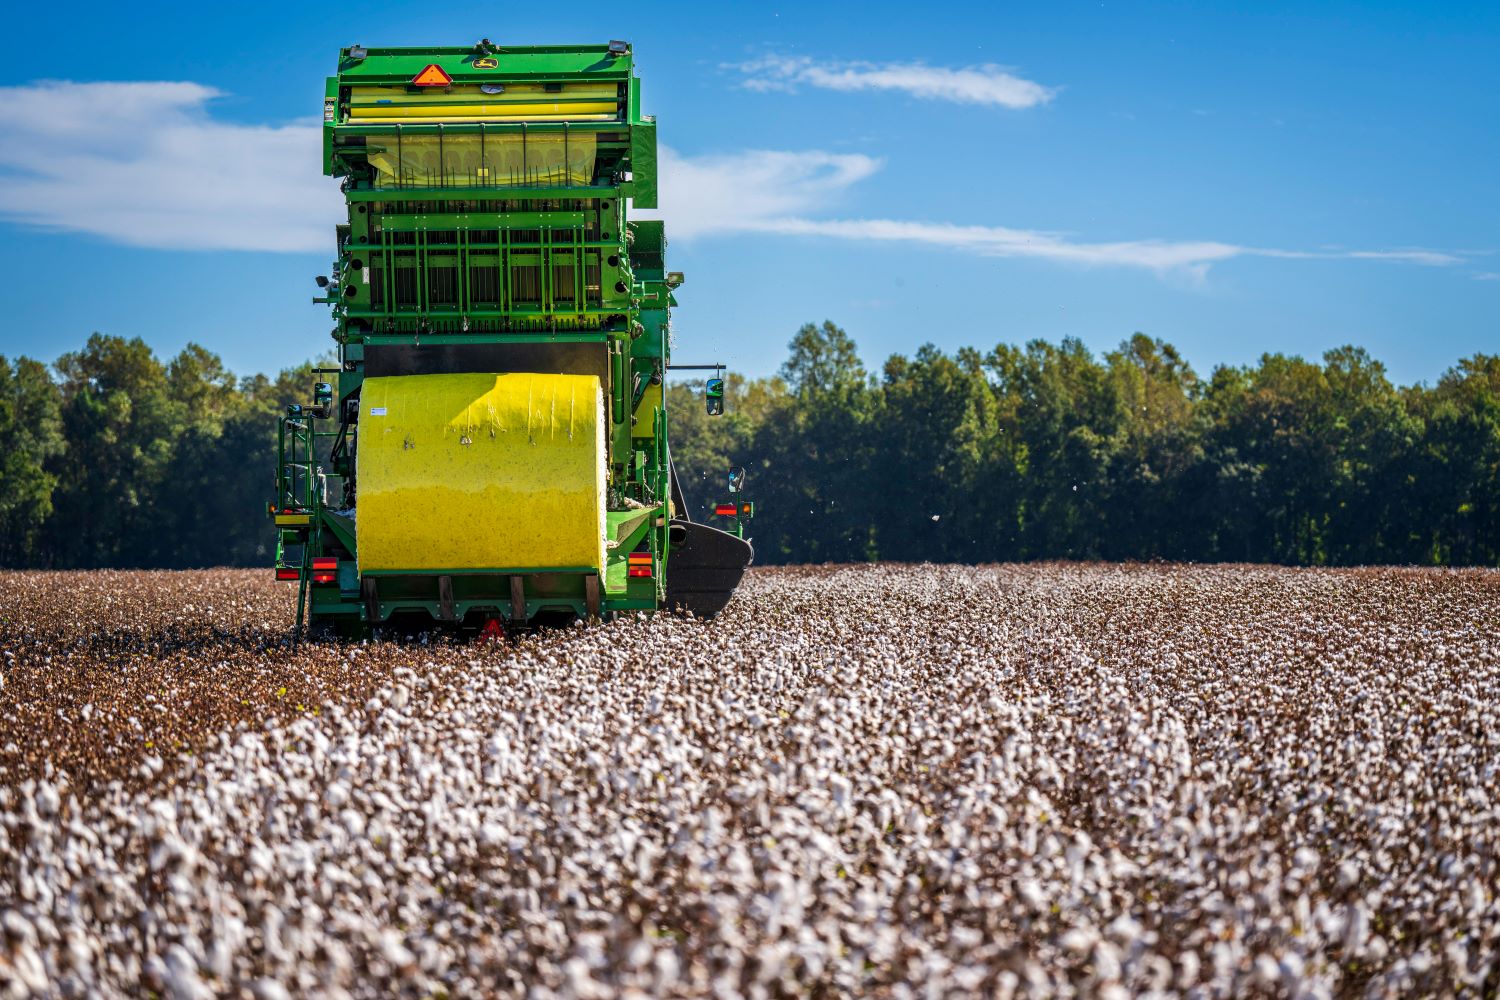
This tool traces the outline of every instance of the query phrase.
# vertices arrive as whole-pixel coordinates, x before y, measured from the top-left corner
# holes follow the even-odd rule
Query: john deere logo
[[[481,57],[474,59],[472,65],[474,69],[493,69],[498,68],[498,60],[492,57]]]

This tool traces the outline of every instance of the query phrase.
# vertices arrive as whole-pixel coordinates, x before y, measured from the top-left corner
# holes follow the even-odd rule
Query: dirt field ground
[[[1298,995],[1495,993],[1500,977],[1500,572],[1057,566],[756,570],[730,610],[710,625],[666,618],[552,632],[511,645],[377,644],[284,648],[292,593],[264,572],[0,574],[0,995],[352,996],[993,995],[1277,992]]]

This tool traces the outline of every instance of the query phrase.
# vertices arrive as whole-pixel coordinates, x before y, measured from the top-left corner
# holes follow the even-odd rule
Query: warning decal
[[[451,76],[437,64],[429,64],[413,78],[412,84],[416,86],[449,86],[452,82]]]

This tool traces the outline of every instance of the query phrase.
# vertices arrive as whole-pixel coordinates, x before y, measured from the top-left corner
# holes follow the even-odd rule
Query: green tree
[[[169,471],[182,410],[171,398],[165,369],[139,337],[131,340],[94,333],[81,351],[66,353],[55,364],[61,378],[63,428],[70,447],[65,461],[54,460],[51,467],[58,479],[55,514],[48,526],[48,547],[51,560],[62,566],[151,566],[159,548],[155,535],[161,512],[162,488]]]
[[[219,356],[194,343],[190,343],[166,366],[167,389],[175,405],[181,408],[180,420],[184,428],[216,433],[227,419],[244,410],[247,401],[235,376],[225,368]]]
[[[0,356],[0,566],[21,566],[33,560],[41,530],[53,512],[53,494],[57,479],[47,465],[64,453],[65,443],[60,416],[61,394],[43,364],[23,356],[12,366],[4,356]]]
[[[1109,558],[1186,557],[1202,548],[1203,536],[1197,529],[1207,512],[1195,501],[1201,490],[1202,446],[1195,414],[1200,380],[1173,346],[1138,332],[1106,357],[1109,386],[1107,391],[1115,425],[1111,465],[1106,478],[1111,527],[1100,543],[1100,553]],[[1192,505],[1196,516],[1184,517],[1183,504]]]
[[[1018,555],[1023,558],[1097,558],[1107,529],[1110,468],[1118,445],[1119,405],[1107,371],[1077,339],[1065,338],[1058,346],[1035,340],[1022,349],[1000,344],[986,355],[984,363],[996,394],[1001,397],[1002,439],[1010,441],[1018,477],[1015,514]]]
[[[1210,446],[1220,466],[1235,473],[1220,483],[1225,493],[1252,487],[1255,501],[1240,508],[1244,519],[1224,531],[1225,555],[1249,560],[1288,563],[1326,563],[1326,527],[1339,472],[1338,440],[1332,391],[1324,368],[1296,357],[1268,353],[1241,380],[1225,375],[1212,379],[1205,401],[1214,423]]]
[[[1346,345],[1324,354],[1324,375],[1330,394],[1329,404],[1333,412],[1331,448],[1336,457],[1329,493],[1324,549],[1329,561],[1340,564],[1409,561],[1416,555],[1405,497],[1414,450],[1422,432],[1421,420],[1408,412],[1404,399],[1386,377],[1384,366],[1362,349]]]
[[[780,561],[815,562],[856,560],[872,557],[877,457],[870,430],[880,422],[878,396],[873,392],[852,337],[830,321],[803,325],[789,342],[789,356],[780,373],[790,396],[771,410],[754,435],[747,468],[755,477],[748,487],[759,503],[755,531],[758,551],[764,549]]]
[[[274,495],[275,423],[268,414],[242,405],[210,433],[200,428],[186,430],[176,443],[173,478],[177,500],[170,509],[171,545],[163,548],[155,564],[177,568],[222,565],[268,565],[274,553],[274,526],[266,514],[266,504]]]
[[[1500,564],[1500,356],[1477,354],[1447,371],[1432,390],[1414,390],[1408,393],[1408,405],[1423,418],[1423,433],[1416,447],[1409,479],[1410,531],[1420,549],[1418,559],[1439,564]]]
[[[872,475],[865,489],[879,498],[877,530],[879,556],[904,560],[978,560],[1010,555],[1003,521],[991,499],[1005,496],[1016,484],[1013,467],[1005,460],[1006,451],[998,446],[997,408],[978,353],[967,349],[953,359],[929,344],[922,347],[911,360],[897,354],[888,360],[884,368],[882,414],[878,437],[878,456],[885,475]]]
[[[856,344],[845,331],[826,319],[820,326],[810,323],[804,324],[793,337],[789,345],[789,356],[779,372],[792,393],[803,399],[812,399],[828,393],[836,394],[862,388],[866,380],[866,372],[858,356]]]
[[[726,477],[729,467],[751,462],[750,454],[757,429],[776,421],[775,410],[786,405],[786,385],[778,378],[748,381],[731,372],[726,378],[726,408],[721,416],[708,416],[703,399],[704,382],[700,379],[668,384],[665,397],[669,414],[672,457],[692,520],[710,521],[712,504],[726,498]],[[752,480],[758,479],[762,469],[751,468]]]

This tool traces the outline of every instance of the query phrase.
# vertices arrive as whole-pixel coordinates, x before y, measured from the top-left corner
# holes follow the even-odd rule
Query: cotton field
[[[1495,993],[1500,973],[1500,572],[1032,564],[1028,567],[871,566],[754,570],[729,610],[709,624],[664,616],[550,631],[503,642],[412,641],[288,646],[293,591],[261,572],[0,574],[0,994],[216,996],[678,996],[1365,995]]]

